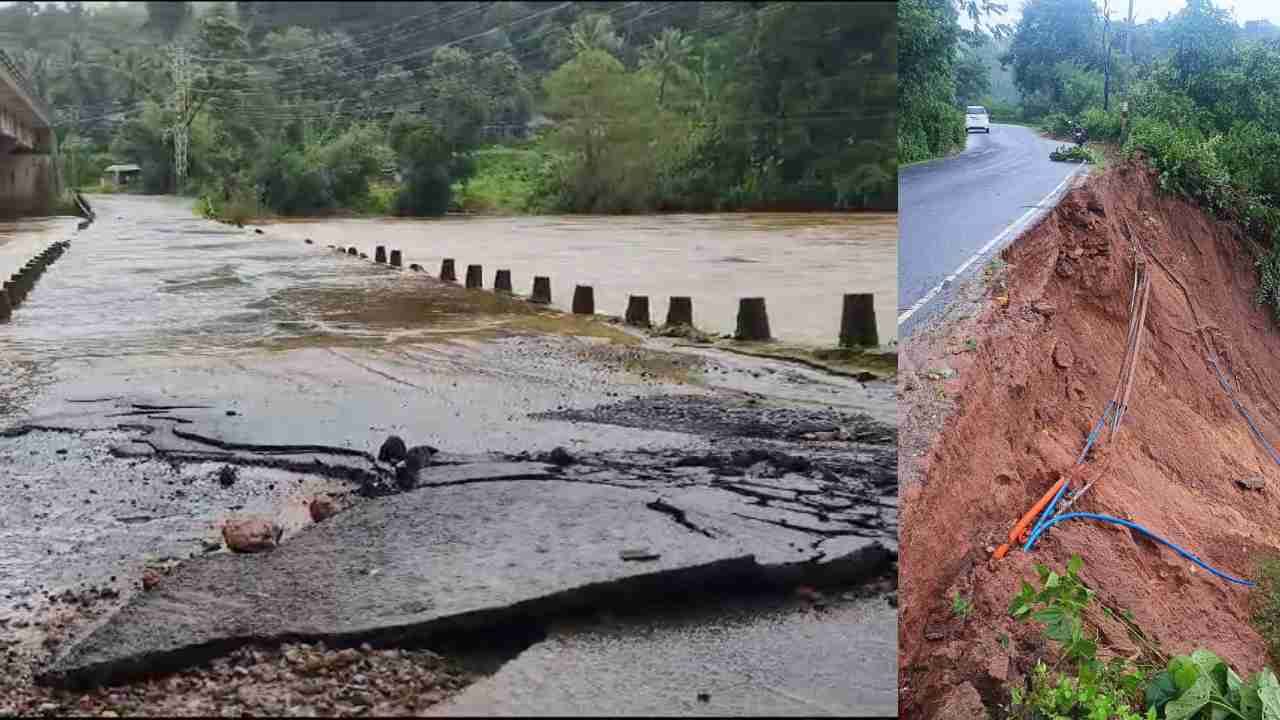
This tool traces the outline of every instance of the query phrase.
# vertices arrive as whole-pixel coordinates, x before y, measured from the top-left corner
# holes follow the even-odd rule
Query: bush
[[[1050,135],[1056,138],[1064,138],[1069,137],[1072,131],[1072,121],[1071,117],[1061,112],[1054,112],[1045,116],[1041,122],[1042,129]]]
[[[303,150],[286,150],[267,156],[257,174],[256,181],[261,190],[261,201],[273,210],[284,215],[304,215],[330,210],[337,205],[331,181],[322,168],[310,165]]]
[[[914,103],[909,107],[899,109],[898,120],[898,161],[903,164],[925,160],[945,154],[954,148],[963,147],[965,142],[965,124],[964,113],[947,102],[930,98]]]
[[[429,122],[400,118],[392,126],[392,143],[400,162],[403,184],[395,200],[395,213],[404,216],[443,216],[449,210],[452,190],[451,168],[455,165],[455,158],[441,132]]]
[[[1016,103],[991,98],[987,98],[982,105],[987,108],[991,122],[1024,122],[1026,118],[1023,107]]]
[[[1110,112],[1097,108],[1090,108],[1083,113],[1081,124],[1086,131],[1090,140],[1097,140],[1116,141],[1120,139],[1122,131],[1122,118],[1118,112]]]
[[[475,153],[476,171],[475,175],[455,188],[456,205],[461,209],[469,211],[513,213],[525,212],[532,206],[535,189],[539,186],[547,161],[545,153],[538,147],[523,149],[499,146],[481,150]]]

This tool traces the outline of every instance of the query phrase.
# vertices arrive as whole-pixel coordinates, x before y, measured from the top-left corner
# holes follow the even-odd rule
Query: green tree
[[[656,109],[650,101],[644,79],[627,71],[619,60],[601,49],[587,49],[550,75],[544,82],[548,99],[547,112],[559,122],[551,141],[563,158],[553,181],[558,185],[553,193],[561,207],[580,212],[601,212],[641,209],[651,206],[656,188],[656,167],[651,146],[657,132]]]
[[[158,33],[163,40],[172,41],[192,16],[191,2],[182,1],[149,1],[145,3],[148,18],[146,27]]]
[[[667,28],[658,36],[652,39],[650,44],[642,51],[642,66],[659,76],[659,82],[657,102],[659,107],[663,107],[666,88],[668,83],[685,79],[689,76],[688,64],[692,54],[693,43],[692,38],[677,28]]]
[[[596,50],[616,55],[623,47],[623,41],[614,29],[612,17],[601,13],[590,13],[582,16],[572,23],[567,34],[563,36],[560,49],[561,57],[567,56],[572,57],[587,51]]]
[[[1027,0],[1007,53],[1000,59],[1003,64],[1012,68],[1015,82],[1024,99],[1039,98],[1042,103],[1053,107],[1062,101],[1065,79],[1060,72],[1061,63],[1067,62],[1089,71],[1101,69],[1102,56],[1100,11],[1093,0]]]

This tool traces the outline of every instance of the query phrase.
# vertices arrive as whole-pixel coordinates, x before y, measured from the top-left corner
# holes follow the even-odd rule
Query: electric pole
[[[1133,52],[1133,36],[1135,31],[1134,8],[1134,0],[1129,0],[1128,27],[1126,35],[1126,53],[1132,62],[1134,57]]]
[[[170,132],[173,138],[176,185],[176,192],[181,193],[185,186],[188,164],[189,127],[187,121],[190,105],[190,68],[185,49],[182,45],[175,45],[173,59],[175,123]]]
[[[1104,19],[1104,51],[1105,55],[1104,64],[1104,111],[1109,111],[1109,101],[1110,79],[1109,75],[1110,65],[1110,54],[1109,31],[1110,17],[1109,4],[1110,0],[1106,0],[1104,7],[1105,16]]]

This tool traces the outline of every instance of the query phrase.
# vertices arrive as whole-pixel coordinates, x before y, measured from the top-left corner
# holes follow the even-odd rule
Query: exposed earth
[[[0,333],[0,461],[8,471],[0,486],[0,714],[470,714],[521,713],[895,714],[897,481],[894,384],[804,364],[701,348],[443,283],[295,241],[192,219],[168,205],[123,196],[93,199],[99,220],[82,232],[43,223],[39,240],[73,240]],[[247,519],[268,523],[264,553],[230,552],[222,528]],[[795,671],[815,662],[834,669],[826,675]],[[402,437],[414,466],[390,442]]]
[[[1111,613],[1092,611],[1088,618],[1101,635],[1101,654],[1134,658],[1152,646],[1169,655],[1207,647],[1245,677],[1268,664],[1265,642],[1249,624],[1249,590],[1214,577],[1155,543],[1121,527],[1079,520],[1056,526],[1027,554],[1018,545],[1001,561],[991,557],[1015,523],[1071,467],[1116,387],[1124,358],[1137,255],[1150,256],[1151,291],[1128,409],[1113,441],[1104,441],[1073,476],[1074,487],[1095,483],[1072,508],[1136,521],[1237,577],[1251,577],[1257,561],[1280,545],[1278,469],[1268,446],[1280,441],[1280,334],[1268,309],[1254,304],[1257,281],[1252,245],[1231,224],[1214,220],[1186,201],[1159,192],[1156,178],[1136,164],[1121,164],[1071,190],[1056,209],[988,266],[983,284],[966,288],[950,316],[916,332],[905,346],[901,384],[903,600],[899,632],[903,716],[944,719],[986,712],[997,718],[1033,664],[1050,652],[1038,627],[1008,617],[1009,602],[1039,562],[1061,571],[1073,554],[1084,559],[1081,576]],[[1214,355],[1267,442],[1258,442],[1222,387],[1209,360]],[[956,596],[973,603],[965,614],[953,610]]]

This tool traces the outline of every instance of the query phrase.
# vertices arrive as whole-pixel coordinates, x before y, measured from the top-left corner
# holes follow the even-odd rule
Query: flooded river
[[[597,312],[621,315],[629,294],[650,294],[655,321],[665,317],[667,295],[692,295],[696,324],[710,331],[733,332],[739,296],[765,296],[774,334],[782,340],[834,346],[843,292],[875,292],[882,341],[893,339],[897,220],[891,215],[685,215],[635,218],[451,218],[437,221],[345,220],[283,223],[267,226],[263,235],[193,217],[189,202],[177,198],[113,196],[94,199],[101,220],[82,235],[74,253],[41,279],[39,289],[0,336],[0,354],[33,360],[100,357],[136,353],[215,356],[260,347],[294,347],[318,344],[382,344],[389,340],[424,340],[497,326],[512,315],[531,314],[533,307],[485,293],[460,293],[428,279],[326,251],[328,244],[354,245],[372,254],[376,244],[403,250],[405,266],[417,262],[436,275],[441,257],[456,257],[460,277],[469,263],[484,264],[487,287],[497,267],[511,268],[517,292],[527,293],[534,273],[552,276],[554,305],[564,309],[577,283],[595,286]],[[6,276],[75,220],[29,222],[0,229],[0,269]]]
[[[655,322],[664,319],[669,295],[691,295],[697,326],[718,333],[734,331],[739,297],[766,297],[773,334],[781,340],[828,346],[836,344],[843,293],[875,293],[880,341],[896,339],[897,221],[893,214],[686,214],[651,216],[556,216],[504,218],[452,217],[437,220],[367,219],[281,222],[269,229],[300,240],[311,236],[319,245],[353,245],[372,255],[376,244],[402,249],[405,264],[416,262],[437,275],[442,258],[455,258],[460,279],[469,263],[483,265],[485,286],[491,287],[496,269],[511,269],[516,292],[528,294],[534,274],[551,276],[554,306],[568,311],[575,284],[594,286],[598,313],[622,315],[629,295],[648,295]]]

